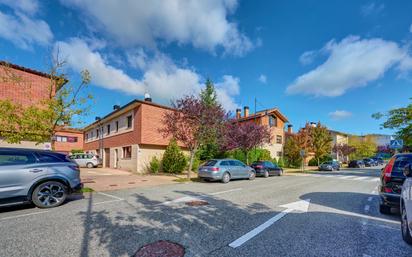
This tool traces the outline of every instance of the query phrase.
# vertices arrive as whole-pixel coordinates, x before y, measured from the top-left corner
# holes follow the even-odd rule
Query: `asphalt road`
[[[412,247],[402,242],[398,215],[380,215],[378,209],[378,198],[376,190],[378,182],[378,169],[365,169],[363,170],[347,170],[338,172],[264,178],[257,178],[253,181],[244,180],[232,181],[228,184],[214,183],[190,183],[110,192],[106,194],[96,193],[84,198],[76,197],[61,207],[48,210],[25,207],[0,209],[0,257],[17,256],[78,256],[131,256],[143,245],[160,240],[168,240],[185,246],[186,256],[254,256],[359,256],[363,257],[392,256],[412,256]],[[209,205],[199,206],[190,206],[185,203],[194,200],[206,201]]]

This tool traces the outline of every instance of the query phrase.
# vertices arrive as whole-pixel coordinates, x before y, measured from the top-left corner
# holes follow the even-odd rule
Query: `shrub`
[[[72,149],[71,152],[71,154],[82,153],[84,153],[84,151],[80,149]]]
[[[272,159],[272,161],[276,166],[278,163],[278,162],[276,158],[276,157]]]
[[[155,156],[153,156],[149,164],[150,171],[153,173],[157,174],[160,170],[161,165],[161,161]]]
[[[181,173],[185,168],[187,164],[187,160],[184,154],[183,153],[175,140],[171,140],[163,156],[162,163],[163,171],[169,173]]]
[[[279,167],[283,168],[285,166],[284,163],[283,157],[280,157],[277,164],[278,164]]]
[[[311,166],[318,166],[318,164],[317,159],[315,158],[311,158],[313,159],[309,160],[308,165]],[[332,161],[333,159],[333,158],[329,156],[326,156],[320,159],[320,163],[319,164],[320,164],[327,161]]]

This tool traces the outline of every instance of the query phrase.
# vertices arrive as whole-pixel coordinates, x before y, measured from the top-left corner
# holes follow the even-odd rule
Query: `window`
[[[272,127],[277,127],[277,118],[274,116],[269,116],[269,126]]]
[[[13,165],[21,165],[30,164],[35,162],[35,160],[34,156],[30,153],[24,153],[18,152],[7,151],[3,152],[0,152],[0,166]]]
[[[218,162],[215,160],[210,160],[206,162],[203,166],[213,166]]]
[[[42,153],[38,153],[37,155],[40,162],[43,163],[50,163],[59,162],[63,162],[63,160],[59,158],[58,157],[51,154]]]
[[[96,129],[96,138],[99,138],[99,129]]]
[[[78,142],[78,137],[67,137],[67,142],[72,143]]]
[[[131,152],[131,146],[126,146],[128,147],[123,147],[123,158],[126,159],[130,159],[132,155]]]
[[[88,133],[86,133],[85,135],[85,139],[87,142],[88,138]]]
[[[219,164],[222,166],[230,166],[230,165],[229,161],[223,161]]]
[[[231,165],[234,166],[245,166],[242,162],[235,160],[234,161],[230,161]]]
[[[282,144],[282,136],[278,135],[276,137],[276,143],[278,144]]]
[[[107,135],[109,135],[111,131],[111,127],[109,123],[107,126]]]
[[[116,132],[118,132],[119,128],[119,122],[117,121],[115,122]]]
[[[131,128],[132,126],[132,116],[130,115],[131,116],[127,116],[127,128]]]
[[[91,140],[94,136],[93,131],[91,131],[91,135],[90,138]]]

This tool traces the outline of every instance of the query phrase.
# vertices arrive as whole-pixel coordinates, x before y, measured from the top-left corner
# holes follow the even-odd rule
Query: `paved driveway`
[[[7,209],[0,212],[0,256],[74,256],[78,257],[95,256],[130,257],[143,245],[160,240],[167,240],[184,245],[187,256],[223,257],[228,256],[308,256],[365,257],[412,256],[412,247],[404,243],[401,238],[399,217],[395,215],[383,215],[378,212],[377,184],[375,170],[369,169],[363,172],[347,170],[339,173],[257,178],[253,181],[244,180],[232,181],[228,184],[216,183],[200,183],[176,184],[94,193],[84,199],[74,199],[61,207],[49,210],[31,209]],[[186,204],[194,201],[206,201],[208,205],[192,206]],[[360,177],[368,179],[356,179]]]

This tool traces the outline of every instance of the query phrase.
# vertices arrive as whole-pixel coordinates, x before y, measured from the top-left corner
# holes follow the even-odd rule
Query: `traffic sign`
[[[303,157],[305,156],[305,150],[303,149],[301,150],[300,151],[300,156]]]
[[[390,148],[393,149],[399,149],[403,148],[403,140],[391,140],[390,143]]]

